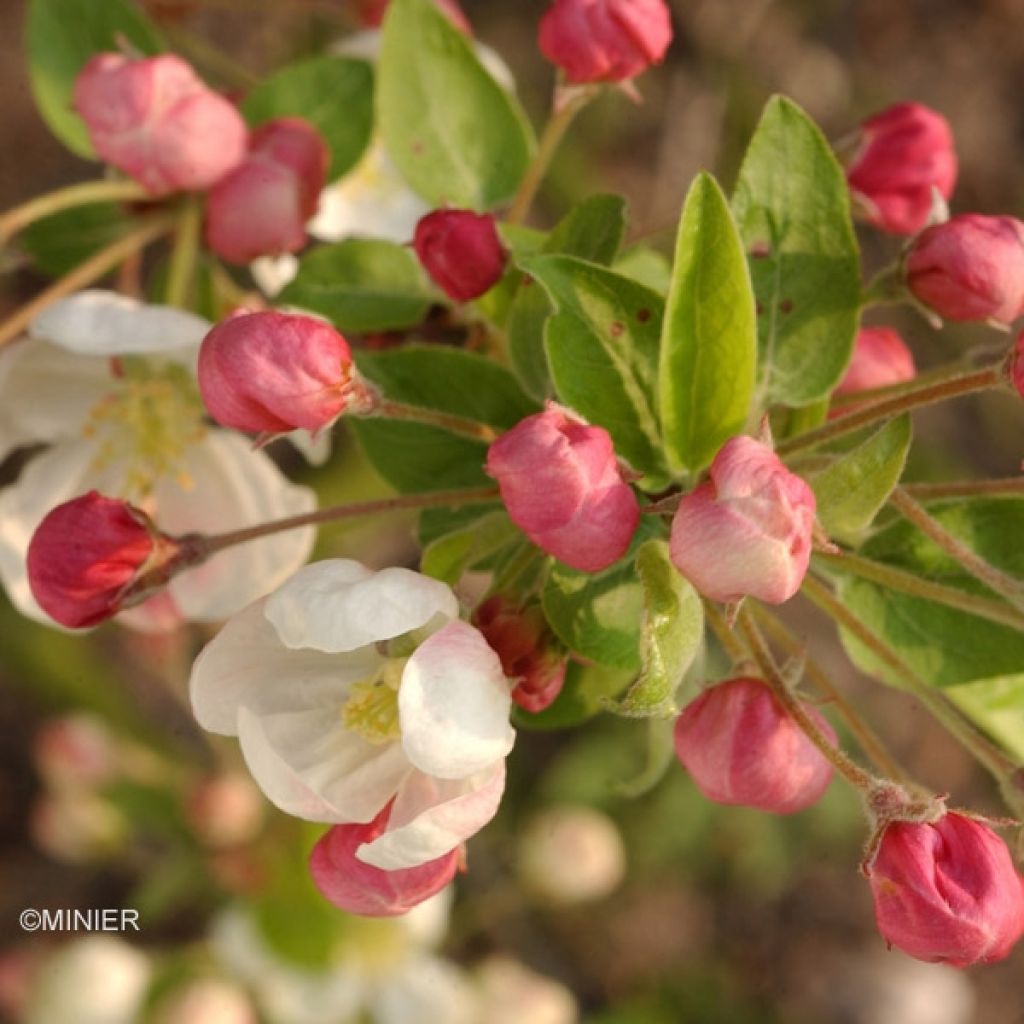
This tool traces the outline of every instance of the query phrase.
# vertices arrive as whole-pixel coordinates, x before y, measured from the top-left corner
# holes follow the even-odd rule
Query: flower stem
[[[75,184],[32,199],[0,215],[0,244],[4,244],[16,233],[38,220],[61,211],[88,204],[107,202],[126,202],[147,200],[152,198],[143,186],[131,180],[118,179],[93,181]]]
[[[749,652],[730,627],[725,617],[714,603],[707,599],[703,599],[705,618],[723,649],[735,666],[750,661]]]
[[[1024,583],[998,569],[971,549],[950,532],[910,495],[898,486],[890,496],[890,501],[903,517],[915,526],[969,573],[1012,604],[1018,611],[1024,611]]]
[[[514,225],[522,223],[530,208],[558,147],[566,131],[575,117],[601,91],[598,86],[570,87],[563,103],[559,104],[557,88],[555,108],[543,131],[536,153],[519,186],[505,219],[506,223]]]
[[[961,610],[993,622],[1024,630],[1024,614],[1000,601],[993,600],[923,578],[915,574],[858,555],[851,552],[844,551],[839,554],[816,552],[814,557],[817,562],[868,580],[879,583],[892,590]]]
[[[777,455],[782,456],[831,441],[878,421],[887,419],[906,411],[960,396],[1000,386],[1004,380],[1000,364],[969,372],[958,370],[942,379],[919,386],[894,397],[857,408],[815,429],[795,436],[779,444],[776,449]]]
[[[190,309],[199,248],[202,213],[201,207],[196,197],[189,197],[183,204],[179,211],[175,229],[174,240],[169,263],[165,295],[166,304],[184,309]]]
[[[127,258],[171,230],[176,222],[175,214],[164,213],[154,215],[141,222],[138,227],[93,255],[18,310],[0,324],[0,348],[13,340],[42,312],[56,301],[95,282]]]
[[[907,495],[924,500],[935,500],[952,498],[977,496],[1006,497],[1024,496],[1024,476],[982,480],[959,481],[943,483],[903,483],[902,489]]]
[[[362,414],[369,418],[381,418],[412,422],[436,427],[458,435],[490,444],[498,437],[499,432],[492,427],[477,421],[431,409],[411,405],[378,396],[373,399],[368,411]]]

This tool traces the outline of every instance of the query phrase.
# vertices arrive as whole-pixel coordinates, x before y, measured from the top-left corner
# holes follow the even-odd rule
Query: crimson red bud
[[[29,584],[36,602],[55,621],[69,628],[90,627],[111,617],[126,606],[126,592],[144,573],[172,555],[177,547],[172,540],[159,534],[149,517],[141,510],[124,501],[104,497],[95,490],[55,507],[47,514],[37,527],[29,544],[26,559]]]
[[[479,214],[466,210],[443,209],[434,211],[420,219],[415,230],[413,245],[420,262],[437,285],[454,301],[470,301],[489,291],[502,278],[507,260],[507,254],[498,235],[494,217],[488,214]]]
[[[206,190],[243,160],[248,132],[241,116],[232,104],[206,86],[187,63],[172,54],[134,60],[117,53],[101,53],[93,57],[79,74],[74,87],[73,106],[86,123],[91,142],[101,158],[131,176],[156,197],[180,190]]]
[[[237,314],[216,325],[201,342],[198,366],[198,381],[202,398],[212,417],[223,425],[251,433],[278,434],[300,428],[315,432],[330,424],[344,411],[351,392],[353,375],[351,352],[343,336],[322,320],[304,315],[269,311]]]
[[[836,395],[851,394],[861,391],[884,387],[912,380],[917,372],[913,356],[897,330],[885,326],[861,328],[857,335],[851,361],[845,375],[835,390]]]
[[[1024,931],[1024,889],[1006,844],[986,824],[956,813],[947,813],[935,823],[896,822],[887,826],[868,872],[879,930],[886,941],[919,960],[946,963],[959,967],[997,961],[1007,956]]]
[[[461,846],[440,857],[412,868],[386,871],[362,862],[356,855],[359,847],[376,839],[385,831],[391,810],[390,804],[370,823],[334,825],[314,846],[310,857],[309,866],[314,883],[325,898],[338,907],[355,914],[374,917],[389,917],[404,914],[420,903],[437,893],[451,882],[459,866],[462,854]]]
[[[933,188],[946,200],[951,197],[957,178],[957,161],[951,129],[946,119],[937,112],[919,103],[903,102],[886,109],[863,123],[859,148],[846,173],[850,188],[859,201],[869,222],[887,232],[911,236],[925,227],[933,205]]]
[[[1009,370],[1011,383],[1020,396],[1024,398],[1024,329],[1018,333],[1013,351],[1009,361]]]
[[[1024,313],[1024,222],[1012,217],[964,214],[926,229],[913,242],[904,264],[907,285],[916,298],[944,318],[953,321],[991,321],[1008,325]]]
[[[663,59],[673,35],[669,10],[663,0],[556,0],[541,19],[539,31],[539,48],[546,58],[563,70],[569,83],[617,82],[633,78]]]
[[[526,418],[490,446],[485,471],[496,480],[510,518],[538,546],[575,569],[596,573],[623,557],[639,522],[639,508],[635,495],[622,476],[609,434],[603,428],[580,423],[552,404],[546,411]]]
[[[720,804],[741,805],[780,814],[794,813],[815,804],[832,780],[833,767],[799,727],[762,679],[741,677],[711,686],[685,708],[675,722],[674,735],[676,754],[705,796]],[[833,745],[838,741],[830,725],[814,708],[805,703],[804,708]]]
[[[319,197],[325,183],[330,153],[320,133],[309,123],[299,118],[280,118],[266,123],[253,134],[249,151],[242,163],[215,186],[209,194],[206,212],[206,239],[210,248],[228,263],[245,264],[261,256],[293,252],[303,248],[307,240],[305,225],[317,212]]]

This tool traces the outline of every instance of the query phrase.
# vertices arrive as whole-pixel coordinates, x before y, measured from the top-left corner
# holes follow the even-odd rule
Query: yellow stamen
[[[355,683],[348,698],[341,709],[341,720],[345,728],[355,732],[372,744],[381,744],[393,741],[400,737],[397,695],[402,673],[407,659],[389,659],[372,678]]]

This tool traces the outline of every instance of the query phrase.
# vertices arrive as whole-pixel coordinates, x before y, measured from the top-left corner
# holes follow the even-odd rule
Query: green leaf
[[[855,541],[872,522],[899,481],[906,463],[912,437],[912,426],[909,414],[905,414],[882,425],[855,448],[842,454],[827,468],[810,479],[817,501],[818,516],[827,533],[836,537]]]
[[[520,263],[535,253],[570,255],[602,265],[609,264],[617,252],[626,231],[626,209],[624,200],[617,196],[597,195],[584,200],[559,222],[544,243],[533,251],[516,251],[514,257]],[[553,393],[544,348],[544,324],[551,311],[551,306],[543,289],[538,289],[528,273],[521,281],[510,309],[506,327],[510,357],[514,369],[531,395],[541,400]]]
[[[638,245],[624,251],[611,266],[615,271],[640,283],[666,297],[671,284],[672,268],[670,261],[660,252],[642,245]]]
[[[317,127],[332,154],[327,181],[334,181],[356,165],[369,143],[373,126],[373,74],[371,66],[364,61],[332,56],[319,56],[297,62],[282,69],[258,85],[246,98],[242,110],[248,122],[255,127],[271,119],[288,116],[301,117]]]
[[[524,268],[539,281],[560,311],[546,322],[545,341],[548,364],[560,399],[591,421],[608,429],[619,455],[645,474],[664,475],[666,468],[662,459],[658,422],[654,410],[659,337],[663,305],[659,296],[638,284],[607,269],[569,256],[539,256],[525,262]]]
[[[982,680],[965,685],[946,688],[945,692],[963,711],[970,718],[1020,761],[1024,761],[1024,674]]]
[[[511,373],[482,356],[455,349],[421,345],[412,345],[388,352],[358,354],[357,367],[391,399],[469,418],[504,431],[539,409],[521,390]],[[353,418],[350,423],[370,461],[385,479],[400,492],[407,493],[475,486],[492,482],[483,470],[488,445],[440,429],[411,422]]]
[[[643,615],[641,627],[641,655],[643,667],[640,676],[614,710],[632,717],[668,717],[676,713],[674,698],[676,690],[700,649],[704,631],[703,605],[698,594],[671,563],[668,545],[664,540],[649,540],[637,551],[636,566],[643,589]]]
[[[436,297],[413,253],[407,248],[388,241],[373,239],[350,239],[337,244],[315,248],[301,259],[297,275],[280,294],[279,303],[297,306],[327,316],[340,331],[367,332],[406,328],[420,323]]]
[[[138,224],[118,204],[101,203],[65,210],[41,219],[28,226],[19,236],[19,245],[29,256],[36,267],[54,277],[62,276],[104,247],[114,242]]]
[[[788,99],[776,97],[769,102],[744,158],[732,205],[748,252],[759,314],[760,372],[768,400],[803,406],[823,397],[838,383],[849,360],[857,327],[861,293],[858,246],[851,222],[848,192],[844,174],[825,138],[805,113]]]
[[[527,713],[518,708],[513,708],[513,722],[517,727],[535,730],[552,730],[573,727],[594,716],[607,707],[608,701],[619,695],[629,682],[633,674],[630,670],[617,669],[599,665],[585,665],[570,659],[563,687],[555,701],[546,709],[537,713]]]
[[[451,584],[457,582],[463,573],[489,558],[522,536],[502,509],[476,518],[469,524],[429,543],[423,550],[420,569],[424,574]]]
[[[840,578],[838,593],[844,604],[875,633],[884,639],[923,680],[938,687],[951,687],[997,677],[1020,674],[1024,661],[1024,633],[930,601],[894,592],[867,580]],[[1024,548],[1018,540],[1024,532],[1024,499],[974,499],[929,506],[929,511],[946,528],[992,564],[1018,578],[1024,577]],[[972,593],[994,596],[912,525],[901,520],[880,531],[862,547],[865,556]],[[864,670],[899,687],[901,680],[872,653],[852,637],[844,635],[844,642],[855,663]]]
[[[662,333],[659,375],[660,408],[666,451],[674,469],[700,469],[707,465],[725,440],[741,431],[747,419],[755,382],[757,355],[757,331],[753,292],[742,245],[723,193],[710,175],[699,174],[689,192],[680,221],[673,274]]]
[[[392,0],[385,19],[377,74],[377,113],[386,148],[407,181],[426,200],[436,206],[447,204],[481,210],[511,199],[529,164],[534,145],[531,129],[517,101],[500,87],[482,66],[471,45],[430,0]]]
[[[128,0],[29,0],[26,36],[31,87],[39,112],[55,136],[77,155],[87,158],[95,157],[84,122],[72,109],[72,96],[75,79],[89,59],[96,53],[117,50],[122,37],[143,54],[151,55],[159,52],[164,48],[156,30],[140,10]]]

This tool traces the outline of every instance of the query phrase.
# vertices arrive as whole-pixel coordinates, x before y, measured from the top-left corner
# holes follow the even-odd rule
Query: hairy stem
[[[703,602],[705,618],[723,649],[735,666],[751,659],[747,649],[730,627],[725,617],[714,603],[705,598]]]
[[[190,309],[199,248],[202,219],[202,209],[196,197],[191,197],[184,202],[179,212],[169,264],[165,296],[165,301],[169,305],[184,309]]]
[[[1003,497],[1024,496],[1024,475],[1016,477],[933,483],[903,483],[902,488],[905,494],[921,500],[936,500],[960,497],[982,496]]]
[[[382,418],[413,422],[435,427],[478,441],[492,443],[500,433],[491,426],[467,418],[434,410],[410,405],[382,397],[376,397],[365,416],[373,418]]]

